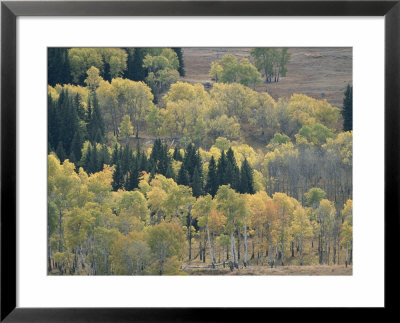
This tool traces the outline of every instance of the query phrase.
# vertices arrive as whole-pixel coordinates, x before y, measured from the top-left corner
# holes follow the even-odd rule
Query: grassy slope
[[[288,66],[287,76],[278,83],[266,84],[260,85],[256,90],[263,91],[267,90],[275,99],[281,97],[287,97],[294,93],[302,93],[318,99],[326,99],[331,104],[340,108],[342,107],[344,89],[348,83],[352,83],[352,48],[290,48],[291,60]],[[207,48],[183,48],[186,75],[184,79],[189,82],[201,82],[210,81],[209,72],[211,62],[221,58],[226,54],[233,54],[239,58],[247,57],[251,59],[250,48]]]

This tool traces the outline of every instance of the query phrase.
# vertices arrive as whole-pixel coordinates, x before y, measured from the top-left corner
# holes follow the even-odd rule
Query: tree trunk
[[[213,255],[211,244],[210,236],[209,232],[208,223],[206,226],[207,236],[209,248],[209,252],[211,260],[211,263],[214,268],[215,261]]]
[[[48,274],[50,274],[52,270],[51,256],[51,252],[50,237],[50,232],[49,223],[47,226],[47,234],[48,240],[47,238],[48,255]]]
[[[191,206],[189,206],[188,210],[189,226],[188,231],[188,235],[189,251],[189,264],[191,261],[191,251],[192,237],[191,226],[192,222],[191,213]]]
[[[201,237],[200,235],[199,250],[200,260],[201,262],[203,257],[202,256],[202,244]]]
[[[247,228],[246,219],[245,217],[244,224],[244,266],[247,267],[248,256],[247,239]]]
[[[216,262],[216,249],[215,242],[216,244],[215,234],[216,233],[212,232],[212,251],[214,262]]]
[[[237,244],[237,259],[240,260],[240,236],[241,236],[240,232],[240,228],[238,228],[237,231],[237,237],[238,235]]]
[[[303,263],[303,245],[301,241],[300,243],[299,251],[300,257],[300,264],[302,267]]]
[[[62,230],[63,232],[62,225],[62,219],[63,215],[61,210],[60,209],[59,216],[59,244],[58,248],[59,250],[57,251],[62,252],[63,250],[62,244],[63,236]]]
[[[207,262],[206,261],[206,237],[204,234],[203,249],[203,263]]]
[[[234,233],[232,230],[231,235],[231,256],[233,264],[236,268],[238,265],[238,261],[235,245]]]

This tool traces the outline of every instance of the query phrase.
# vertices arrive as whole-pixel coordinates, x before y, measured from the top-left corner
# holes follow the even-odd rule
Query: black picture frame
[[[400,177],[399,162],[400,149],[399,145],[400,71],[400,1],[264,1],[85,1],[80,2],[34,1],[5,1],[1,3],[1,286],[1,322],[85,322],[89,321],[104,322],[145,322],[227,321],[236,321],[242,313],[255,317],[259,314],[266,319],[264,309],[241,309],[219,308],[215,309],[173,308],[67,308],[58,309],[42,308],[17,308],[16,272],[16,188],[16,166],[17,162],[16,149],[16,37],[16,20],[18,16],[385,16],[385,22],[385,255],[385,310],[396,309],[396,302],[391,290],[398,286],[398,275],[392,267],[392,258],[396,259],[396,236],[399,232],[399,181]]]

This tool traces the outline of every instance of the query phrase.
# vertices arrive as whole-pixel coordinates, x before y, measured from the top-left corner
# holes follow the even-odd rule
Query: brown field
[[[252,266],[245,268],[234,269],[232,273],[228,266],[214,269],[210,268],[194,268],[184,267],[183,271],[189,275],[275,275],[308,276],[319,276],[352,275],[352,266],[345,267],[344,265],[335,265],[331,266],[325,265],[316,265],[312,266],[283,266],[275,268],[271,268],[266,266]]]
[[[257,91],[267,91],[276,99],[290,96],[294,93],[300,93],[308,95],[317,99],[325,99],[331,104],[341,109],[343,101],[343,95],[345,88],[348,83],[352,84],[352,48],[335,47],[331,48],[324,47],[318,48],[314,48],[290,48],[291,60],[288,66],[287,76],[281,79],[279,83],[263,84],[257,87]],[[252,59],[250,53],[251,48],[207,48],[183,48],[184,56],[184,62],[186,75],[183,80],[193,83],[211,81],[208,74],[211,62],[221,58],[226,54],[233,54],[240,59],[246,57]]]

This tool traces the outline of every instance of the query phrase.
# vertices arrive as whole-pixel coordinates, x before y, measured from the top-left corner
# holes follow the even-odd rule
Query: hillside
[[[291,58],[288,68],[287,76],[281,79],[280,83],[264,84],[260,85],[256,90],[263,91],[267,90],[275,99],[289,96],[294,93],[302,93],[317,99],[326,99],[331,104],[337,107],[341,108],[343,103],[343,94],[345,87],[348,83],[352,84],[352,48],[334,47],[336,48],[290,48]],[[186,75],[184,80],[192,83],[210,81],[209,72],[211,62],[215,60],[220,59],[226,54],[233,54],[240,58],[246,57],[251,59],[250,48],[196,48],[183,48],[183,53]]]

